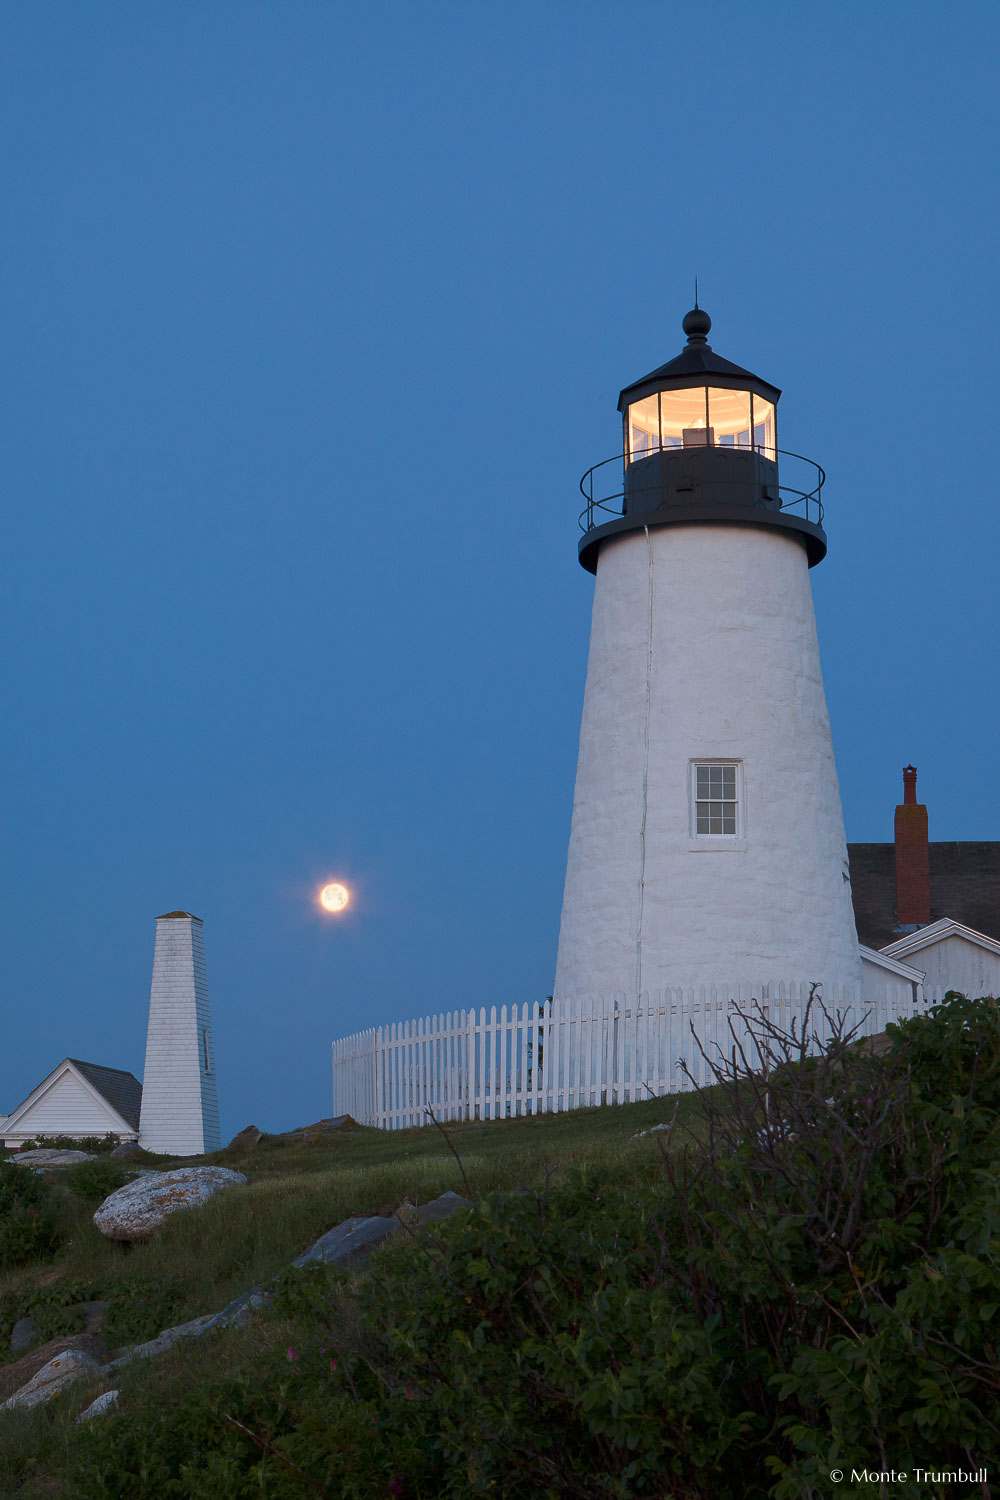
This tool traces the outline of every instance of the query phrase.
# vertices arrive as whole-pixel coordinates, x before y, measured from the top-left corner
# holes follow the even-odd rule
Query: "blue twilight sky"
[[[364,1026],[454,1007],[542,999],[552,986],[593,586],[576,561],[579,474],[619,449],[618,389],[679,352],[696,272],[718,351],[783,387],[778,441],[825,464],[829,557],[812,575],[849,840],[888,840],[904,763],[915,761],[934,839],[1000,839],[993,759],[1000,721],[996,689],[998,12],[996,3],[612,4],[211,0],[198,5],[20,0],[0,13],[3,575],[4,922],[0,1110],[10,1110],[66,1053],[141,1073],[155,915],[180,906],[204,917],[225,1138],[250,1120],[275,1131],[330,1113],[329,1042]],[[357,902],[342,921],[320,920],[312,896],[322,879],[347,879]]]

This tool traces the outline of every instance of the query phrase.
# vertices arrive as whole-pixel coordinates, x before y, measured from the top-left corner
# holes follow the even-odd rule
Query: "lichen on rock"
[[[182,1168],[143,1176],[116,1190],[99,1207],[93,1217],[96,1226],[103,1235],[116,1240],[137,1242],[149,1239],[172,1213],[201,1205],[226,1188],[247,1183],[246,1177],[241,1173],[217,1166]]]

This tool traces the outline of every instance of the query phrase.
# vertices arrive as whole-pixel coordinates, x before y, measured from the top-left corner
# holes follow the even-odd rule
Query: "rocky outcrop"
[[[114,1370],[135,1360],[155,1357],[167,1351],[176,1343],[185,1338],[197,1336],[208,1331],[211,1326],[216,1326],[217,1314],[206,1314],[184,1323],[162,1331],[156,1338],[137,1345],[129,1346],[117,1352],[116,1356],[108,1365],[108,1370]]]
[[[82,1312],[84,1317],[84,1330],[89,1333],[97,1333],[101,1330],[107,1309],[111,1305],[109,1300],[103,1299],[94,1299],[74,1304],[74,1310]]]
[[[448,1192],[431,1202],[415,1208],[409,1204],[403,1204],[392,1217],[379,1216],[350,1218],[329,1231],[291,1263],[298,1268],[316,1260],[338,1263],[346,1269],[355,1267],[367,1259],[373,1250],[390,1237],[407,1227],[416,1227],[449,1217],[459,1209],[470,1206],[470,1202],[456,1193]]]
[[[352,1127],[356,1127],[357,1122],[347,1114],[320,1120],[304,1128],[302,1135],[303,1142],[308,1145],[316,1144],[322,1141],[329,1135],[338,1131]]]
[[[325,1141],[327,1137],[339,1131],[352,1128],[358,1128],[356,1119],[347,1114],[323,1119],[302,1128],[284,1132],[277,1138],[290,1142],[314,1145]]]
[[[300,1267],[318,1260],[336,1264],[344,1269],[355,1269],[363,1263],[377,1246],[405,1229],[417,1232],[424,1226],[449,1217],[458,1210],[470,1206],[470,1201],[453,1192],[447,1192],[431,1202],[411,1210],[405,1223],[402,1218],[388,1219],[378,1216],[348,1219],[324,1235],[291,1263],[294,1267]],[[179,1339],[201,1335],[215,1329],[244,1327],[257,1309],[267,1306],[272,1296],[265,1285],[259,1285],[240,1295],[215,1314],[209,1314],[163,1332],[156,1339],[120,1352],[109,1368],[115,1368],[137,1358],[147,1358],[163,1352]]]
[[[99,1374],[103,1367],[99,1360],[81,1350],[66,1350],[49,1360],[31,1379],[0,1406],[0,1410],[17,1408],[31,1409],[47,1402],[69,1386],[83,1378],[89,1378]]]
[[[251,1124],[235,1135],[230,1142],[227,1149],[242,1151],[255,1148],[263,1137],[263,1133],[255,1126]]]
[[[117,1405],[120,1393],[116,1388],[104,1392],[95,1399],[77,1418],[77,1425],[107,1412]]]
[[[71,1149],[40,1148],[18,1152],[6,1159],[20,1165],[26,1165],[39,1169],[75,1165],[82,1162],[100,1160],[97,1155]]]
[[[17,1361],[0,1367],[0,1400],[19,1390],[41,1369],[58,1355],[72,1351],[85,1353],[102,1365],[110,1359],[110,1352],[102,1339],[93,1334],[82,1333],[56,1337],[40,1345]]]
[[[30,1316],[25,1316],[16,1320],[13,1326],[9,1346],[10,1350],[17,1351],[29,1348],[35,1337],[37,1331],[34,1319]]]
[[[110,1304],[108,1300],[99,1300],[95,1299],[74,1304],[70,1310],[82,1313],[84,1322],[84,1333],[89,1334],[99,1334],[103,1325],[104,1316]],[[29,1315],[17,1319],[13,1325],[9,1345],[10,1351],[30,1350],[38,1335],[38,1329],[34,1318]],[[0,1367],[0,1379],[4,1372]],[[60,1349],[66,1345],[60,1344]]]
[[[263,1284],[240,1295],[215,1314],[207,1314],[161,1332],[155,1339],[119,1351],[110,1359],[105,1345],[95,1335],[86,1333],[51,1341],[15,1364],[0,1368],[0,1396],[11,1389],[15,1392],[0,1407],[30,1407],[44,1403],[74,1381],[101,1372],[107,1375],[135,1360],[157,1357],[182,1339],[200,1336],[214,1329],[245,1327],[256,1310],[268,1305],[272,1295]],[[418,1208],[404,1203],[393,1217],[376,1216],[351,1218],[330,1230],[291,1263],[297,1268],[318,1260],[348,1269],[360,1267],[376,1247],[400,1232],[416,1233],[470,1205],[470,1201],[451,1191]],[[78,1418],[80,1422],[112,1409],[117,1401],[117,1390],[104,1391]],[[246,1182],[242,1175],[217,1168],[195,1168],[157,1175],[164,1179],[196,1172],[223,1173],[225,1178]],[[112,1199],[145,1183],[136,1182],[112,1195]],[[101,1302],[80,1305],[103,1312]]]
[[[402,1228],[401,1220],[377,1216],[368,1218],[352,1217],[334,1227],[292,1262],[295,1267],[301,1267],[313,1261],[342,1264],[347,1267],[368,1258],[372,1251]]]
[[[106,1236],[119,1241],[140,1242],[149,1239],[172,1213],[199,1206],[227,1188],[246,1184],[247,1180],[243,1174],[225,1168],[215,1167],[187,1167],[165,1172],[145,1174],[112,1193],[100,1206],[93,1216],[95,1225]]]
[[[452,1191],[448,1191],[436,1199],[415,1207],[407,1205],[408,1211],[400,1213],[405,1227],[414,1225],[425,1226],[450,1217],[459,1209],[472,1207],[472,1201]]]

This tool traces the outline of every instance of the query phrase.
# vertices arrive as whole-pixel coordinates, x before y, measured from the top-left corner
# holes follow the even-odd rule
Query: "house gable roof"
[[[142,1086],[132,1073],[122,1070],[114,1069],[73,1059],[67,1059],[92,1085],[95,1089],[121,1116],[134,1129],[139,1129]]]
[[[925,976],[925,971],[917,969],[883,951],[875,950],[860,943],[860,955],[863,962],[877,968],[894,977],[913,983],[921,983]]]
[[[995,955],[1000,955],[1000,942],[953,919],[945,918],[919,929],[898,939],[881,950],[883,954],[901,957],[915,953],[951,937],[958,937],[974,944]]]
[[[141,1085],[133,1075],[127,1072],[65,1058],[29,1095],[6,1120],[3,1128],[6,1133],[16,1133],[20,1128],[20,1122],[65,1075],[71,1074],[76,1081],[109,1115],[108,1130],[131,1134],[139,1129],[139,1108],[141,1101]]]

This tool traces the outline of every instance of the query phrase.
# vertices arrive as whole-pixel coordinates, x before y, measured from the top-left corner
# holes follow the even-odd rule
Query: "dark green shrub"
[[[61,1242],[61,1232],[55,1215],[46,1209],[38,1210],[17,1206],[0,1215],[0,1269],[14,1268],[31,1260],[45,1257],[53,1253]]]
[[[0,1215],[16,1206],[27,1206],[38,1207],[48,1200],[50,1193],[48,1185],[43,1177],[29,1167],[0,1162]]]
[[[102,1284],[101,1296],[108,1299],[111,1304],[105,1317],[102,1333],[110,1348],[144,1342],[156,1337],[158,1333],[180,1321],[185,1304],[186,1289],[182,1277],[139,1278],[118,1277]]]
[[[98,1205],[113,1192],[135,1177],[135,1169],[124,1163],[110,1160],[100,1160],[82,1163],[59,1170],[59,1184],[69,1188],[86,1202]]]
[[[150,1340],[165,1328],[179,1321],[184,1307],[184,1287],[180,1278],[168,1279],[110,1276],[89,1281],[60,1281],[54,1285],[39,1288],[29,1285],[0,1293],[0,1349],[7,1345],[15,1321],[29,1315],[36,1321],[39,1340],[82,1331],[85,1317],[78,1304],[95,1299],[105,1300],[110,1304],[104,1316],[102,1335],[110,1348]]]
[[[36,1324],[38,1342],[42,1342],[61,1334],[73,1334],[83,1331],[86,1317],[78,1304],[97,1296],[99,1291],[93,1282],[67,1282],[41,1288],[36,1288],[30,1285],[0,1294],[0,1348],[6,1347],[15,1322],[23,1316],[31,1316]]]
[[[489,1196],[427,1238],[393,1245],[358,1291],[322,1268],[281,1279],[278,1309],[310,1332],[232,1380],[185,1392],[169,1409],[150,1398],[86,1433],[73,1472],[74,1496],[215,1496],[474,1497],[700,1500],[799,1500],[830,1492],[829,1472],[884,1456],[883,1467],[910,1468],[932,1452],[937,1467],[978,1467],[995,1446],[1000,1389],[997,1331],[1000,1302],[1000,1131],[997,1108],[1000,1031],[995,1004],[954,998],[928,1016],[893,1029],[889,1057],[875,1058],[838,1037],[816,1058],[759,1023],[770,1069],[753,1078],[720,1066],[722,1093],[707,1104],[707,1137],[665,1150],[663,1190],[625,1193],[609,1179],[582,1173],[560,1188],[529,1196]]]
[[[121,1144],[120,1136],[109,1132],[103,1138],[93,1137],[78,1138],[64,1135],[50,1136],[43,1135],[21,1143],[19,1150],[45,1149],[64,1150],[77,1150],[93,1154],[108,1154]]]
[[[32,1259],[52,1253],[62,1241],[56,1206],[50,1187],[43,1178],[29,1168],[8,1163],[0,1163],[0,1269],[12,1268]]]

